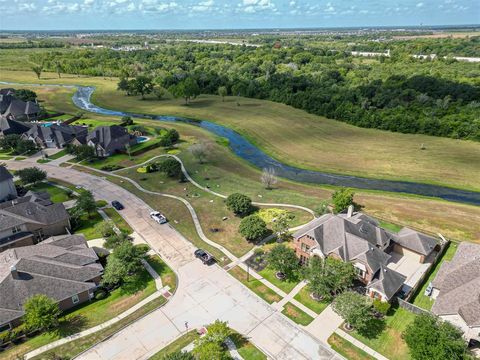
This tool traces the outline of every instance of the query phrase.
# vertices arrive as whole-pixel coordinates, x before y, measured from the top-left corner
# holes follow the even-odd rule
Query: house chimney
[[[13,279],[17,280],[19,279],[19,275],[15,265],[13,265],[10,267],[10,271]]]
[[[354,206],[353,205],[349,205],[347,212],[347,218],[348,218],[352,217],[354,209]]]

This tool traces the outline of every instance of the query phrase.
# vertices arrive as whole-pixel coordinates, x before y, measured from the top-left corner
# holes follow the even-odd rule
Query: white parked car
[[[157,211],[153,211],[151,212],[150,213],[150,217],[155,221],[160,224],[168,223],[167,222],[167,220],[165,216],[159,212]]]

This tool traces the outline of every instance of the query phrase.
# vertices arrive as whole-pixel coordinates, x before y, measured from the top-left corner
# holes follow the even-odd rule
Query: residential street
[[[91,190],[97,198],[109,201],[118,200],[125,205],[122,215],[135,231],[175,270],[179,278],[179,289],[165,306],[138,321],[82,355],[80,359],[146,359],[162,348],[185,330],[199,327],[210,323],[217,319],[228,321],[231,327],[250,338],[251,342],[273,359],[327,359],[340,358],[323,343],[278,312],[232,277],[218,265],[206,266],[193,257],[194,246],[169,225],[159,225],[149,218],[150,207],[134,195],[120,187],[97,177],[71,169],[45,164],[39,164],[25,161],[7,161],[8,167],[12,170],[34,165],[47,171],[50,177],[61,179]]]

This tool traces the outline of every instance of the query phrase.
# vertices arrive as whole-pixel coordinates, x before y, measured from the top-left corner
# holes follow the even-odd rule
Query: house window
[[[361,269],[357,267],[354,267],[354,269],[358,277],[359,276],[360,278],[364,278],[365,274],[365,272]]]
[[[309,258],[303,255],[301,255],[300,258],[300,264],[303,265],[308,265],[309,259]]]
[[[73,297],[72,295],[72,300],[73,304],[77,304],[79,301],[79,297],[78,295],[74,295]]]
[[[16,226],[12,228],[12,234],[13,234],[17,233],[21,231],[21,228]]]
[[[301,250],[304,252],[308,252],[310,248],[310,246],[306,245],[308,244],[302,243],[301,246]]]

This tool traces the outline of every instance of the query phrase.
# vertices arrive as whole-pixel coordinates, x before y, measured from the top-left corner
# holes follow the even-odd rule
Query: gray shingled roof
[[[11,179],[13,179],[13,175],[9,172],[5,166],[0,166],[0,182]]]
[[[469,243],[460,243],[456,252],[451,261],[444,261],[432,283],[433,287],[438,289],[439,293],[432,308],[432,312],[437,315],[446,315],[459,314],[469,326],[480,326],[480,245]]]
[[[14,134],[20,135],[26,132],[30,129],[30,123],[9,119],[8,118],[4,116],[0,116],[0,128],[1,132],[5,135]]]
[[[396,236],[394,241],[403,247],[411,250],[423,255],[428,256],[434,249],[438,243],[436,239],[408,228],[404,227],[400,231]]]
[[[10,249],[0,254],[0,305],[0,324],[6,323],[20,317],[23,313],[22,307],[26,300],[35,294],[44,294],[58,301],[71,297],[76,294],[93,288],[97,286],[90,280],[102,274],[103,268],[96,262],[98,258],[93,249],[88,248],[87,242],[83,236],[75,235],[49,239],[36,245]],[[11,271],[12,265],[17,269],[18,279],[13,277]]]
[[[85,143],[88,132],[87,128],[82,126],[69,125],[57,124],[53,124],[49,126],[45,126],[41,124],[35,124],[25,133],[25,137],[34,139],[43,143],[50,142],[54,142],[57,147],[61,147],[72,142],[75,138],[82,143]]]
[[[32,115],[36,114],[40,111],[40,107],[35,103],[30,101],[26,102],[18,99],[12,99],[7,109],[5,110],[4,115],[7,116],[11,115],[15,117],[20,117],[26,115]]]
[[[117,125],[112,125],[108,126],[102,126],[96,127],[93,131],[88,134],[87,138],[87,142],[90,141],[95,144],[99,144],[105,151],[109,152],[117,149],[122,148],[130,142],[130,136],[125,128]]]
[[[405,276],[385,266],[381,265],[379,270],[376,273],[374,277],[371,281],[367,286],[369,288],[374,289],[386,295],[387,299],[390,299],[399,291],[406,279]]]

